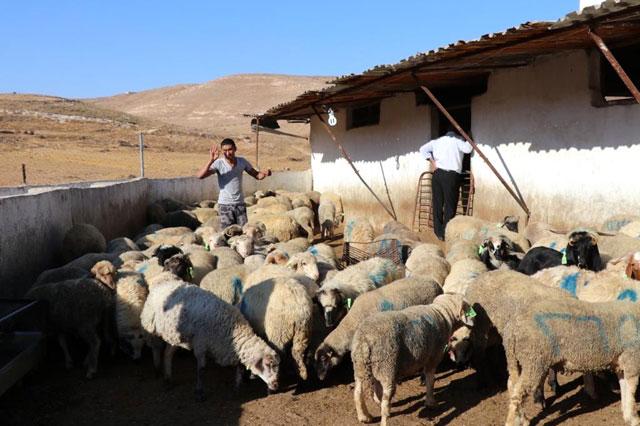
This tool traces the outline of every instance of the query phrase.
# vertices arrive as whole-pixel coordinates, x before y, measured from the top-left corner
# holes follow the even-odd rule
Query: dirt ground
[[[3,425],[111,425],[118,424],[151,425],[196,424],[229,425],[357,425],[353,400],[352,373],[347,362],[324,383],[307,384],[296,388],[293,384],[280,393],[268,395],[265,384],[256,379],[246,384],[237,392],[233,389],[234,369],[208,365],[205,379],[207,399],[201,403],[194,401],[195,361],[189,352],[179,353],[174,362],[174,384],[169,388],[155,375],[149,353],[138,365],[122,357],[109,360],[107,355],[102,357],[98,377],[87,381],[80,366],[65,372],[58,347],[51,342],[49,359],[37,373],[33,374],[0,398],[0,416]],[[473,370],[448,370],[437,373],[435,392],[439,407],[428,410],[423,407],[424,390],[417,377],[399,385],[392,406],[391,424],[414,425],[496,425],[504,423],[508,401],[504,387],[477,390]],[[544,411],[529,403],[527,413],[535,416],[532,424],[560,425],[622,424],[619,396],[600,386],[601,399],[594,403],[581,390],[581,378],[577,376],[560,376],[561,396]],[[373,415],[380,413],[371,400],[369,406]]]

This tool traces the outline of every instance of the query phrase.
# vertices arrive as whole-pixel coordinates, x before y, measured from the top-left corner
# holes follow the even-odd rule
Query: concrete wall
[[[74,224],[82,222],[94,224],[105,236],[107,240],[121,236],[133,236],[146,225],[146,207],[150,202],[168,197],[187,202],[216,198],[218,191],[215,177],[203,180],[191,177],[172,179],[139,179],[121,182],[103,182],[74,184],[48,187],[24,188],[25,194],[13,196],[0,196],[0,297],[21,297],[41,271],[59,265],[58,257],[64,233]],[[282,172],[262,181],[245,178],[244,187],[247,194],[259,189],[284,188],[296,191],[305,191],[311,189],[311,172]]]
[[[500,151],[533,214],[532,219],[545,221],[564,228],[578,224],[597,225],[605,218],[615,213],[636,214],[640,209],[640,191],[633,182],[637,180],[637,166],[640,155],[640,105],[592,107],[589,86],[588,54],[582,50],[570,54],[540,58],[532,66],[498,71],[491,75],[487,93],[474,99],[472,105],[472,131],[477,142],[503,175],[507,176],[495,149]],[[477,181],[476,212],[480,217],[496,219],[505,214],[521,214],[520,210],[479,157],[474,157],[472,167]]]
[[[380,124],[348,130],[346,128],[346,109],[341,108],[336,111],[338,122],[332,131],[351,156],[363,177],[380,197],[388,204],[381,167],[384,172],[390,195],[400,220],[407,224],[411,225],[418,176],[426,169],[426,162],[419,158],[418,148],[425,143],[431,131],[430,118],[430,108],[426,106],[416,106],[414,94],[403,94],[381,101]],[[357,177],[347,162],[340,155],[335,145],[322,125],[313,117],[311,124],[312,167],[314,188],[320,192],[330,190],[340,194],[344,201],[347,216],[354,215],[366,215],[379,224],[390,219]]]

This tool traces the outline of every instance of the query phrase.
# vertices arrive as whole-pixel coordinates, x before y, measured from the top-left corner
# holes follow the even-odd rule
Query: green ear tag
[[[449,346],[447,343],[444,348],[444,351],[442,351],[446,354],[449,348]]]
[[[562,265],[567,265],[567,257],[566,252],[563,252],[562,260],[561,261]]]
[[[210,247],[208,243],[205,244],[205,249],[206,251],[210,251]]]
[[[193,267],[189,267],[188,270],[189,278],[192,279],[193,279]]]
[[[472,307],[469,307],[468,311],[465,312],[465,316],[469,318],[477,317],[476,316],[477,314]]]
[[[352,304],[352,300],[351,298],[347,298],[345,304],[347,308],[347,309],[351,309]]]
[[[482,245],[480,245],[478,250],[478,254],[481,255],[483,254],[486,249],[487,248]]]

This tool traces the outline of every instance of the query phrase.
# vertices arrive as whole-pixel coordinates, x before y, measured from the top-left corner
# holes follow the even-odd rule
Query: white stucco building
[[[314,189],[339,192],[345,201],[347,214],[369,214],[380,222],[389,219],[340,153],[316,111],[326,120],[328,107],[334,111],[338,122],[330,131],[348,153],[363,177],[386,203],[385,183],[401,222],[411,226],[417,180],[427,166],[417,153],[418,148],[429,139],[439,135],[446,120],[419,88],[419,84],[427,86],[471,135],[502,176],[513,186],[511,175],[531,213],[531,219],[548,222],[560,228],[577,224],[597,225],[613,214],[640,214],[640,108],[593,40],[590,30],[601,37],[635,84],[640,87],[640,1],[615,2],[607,1],[595,8],[580,4],[581,9],[554,23],[527,23],[500,33],[412,57],[398,64],[379,66],[360,74],[338,78],[334,86],[319,92],[307,92],[291,102],[272,108],[263,116],[276,119],[309,118]],[[495,221],[507,214],[526,215],[479,156],[475,155],[471,161],[476,187],[474,215]]]

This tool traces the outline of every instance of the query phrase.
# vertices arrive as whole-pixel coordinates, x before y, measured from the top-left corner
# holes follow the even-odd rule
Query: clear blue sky
[[[70,97],[90,97],[111,95],[127,91],[137,91],[180,83],[196,83],[235,73],[275,73],[305,75],[339,75],[362,71],[377,64],[396,62],[405,57],[462,39],[472,39],[486,33],[501,31],[526,21],[555,20],[578,7],[579,0],[545,0],[371,1],[265,1],[231,0],[189,1],[49,0],[0,0],[0,92],[40,93]]]

